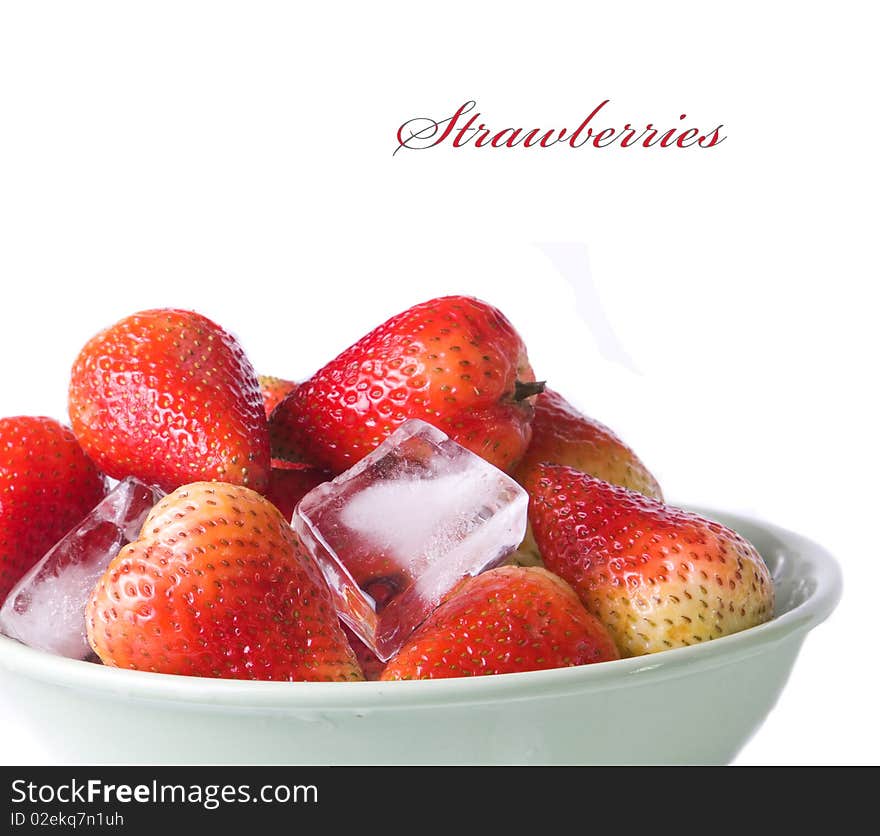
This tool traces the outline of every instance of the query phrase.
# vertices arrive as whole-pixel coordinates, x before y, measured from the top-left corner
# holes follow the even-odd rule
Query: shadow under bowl
[[[776,614],[769,623],[707,643],[652,655],[579,667],[471,678],[403,682],[287,683],[221,680],[121,670],[53,656],[0,636],[0,701],[7,716],[17,717],[60,763],[80,764],[723,764],[731,761],[771,711],[786,682],[807,632],[829,616],[841,597],[840,567],[822,547],[790,531],[745,517],[703,509],[696,510],[739,531],[757,547],[770,568],[776,588]]]

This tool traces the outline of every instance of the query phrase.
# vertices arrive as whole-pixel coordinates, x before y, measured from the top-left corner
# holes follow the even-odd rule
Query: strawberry
[[[89,513],[106,493],[106,482],[90,459],[84,454],[71,430],[49,417],[18,416],[0,419],[0,605],[18,581],[63,535]]]
[[[303,463],[296,463],[273,459],[268,488],[266,496],[279,510],[284,518],[289,521],[298,502],[310,491],[318,485],[332,478],[330,473]]]
[[[91,646],[106,665],[158,672],[222,678],[296,681],[301,680],[351,680],[364,678],[340,626],[324,577],[273,504],[248,488],[223,483],[201,482],[180,487],[157,503],[145,521],[138,540],[124,547],[109,565],[93,592],[86,606],[87,633]]]
[[[608,427],[584,415],[559,394],[548,388],[536,398],[531,442],[515,473],[516,479],[522,484],[526,484],[537,465],[543,462],[569,466],[603,480],[638,492],[662,501],[662,492],[656,480],[633,451]],[[523,543],[510,560],[522,565],[540,565],[541,559],[530,528]]]
[[[663,498],[659,484],[634,452],[608,427],[582,414],[557,392],[547,388],[536,398],[531,442],[515,473],[516,479],[522,483],[527,481],[533,469],[541,462],[569,466],[610,483],[622,486],[659,500]]]
[[[263,400],[265,413],[268,418],[276,406],[286,397],[298,387],[298,383],[277,377],[260,375],[258,380]]]
[[[349,644],[354,652],[366,680],[371,681],[379,680],[385,667],[385,663],[377,657],[373,651],[344,623],[340,622]]]
[[[616,648],[606,629],[583,608],[576,594],[564,581],[542,568],[505,566],[486,572],[459,585],[456,592],[436,609],[388,664],[381,676],[381,680],[426,679],[519,672],[587,664],[620,658]]]
[[[168,492],[185,483],[200,480],[214,480],[246,485],[260,492],[267,489],[270,461],[267,422],[255,372],[236,339],[214,323],[197,313],[171,309],[144,311],[128,317],[98,334],[85,345],[74,364],[69,391],[69,409],[73,430],[84,449],[107,474],[119,479],[131,474]]]
[[[338,474],[370,452],[407,419],[420,418],[446,432],[451,438],[503,469],[510,470],[521,457],[529,441],[534,396],[543,386],[536,382],[521,338],[500,311],[471,297],[450,296],[418,304],[377,327],[302,384],[275,409],[269,422],[273,448],[281,458],[288,447]]]
[[[546,566],[573,585],[587,609],[606,625],[624,656],[634,656],[704,642],[757,625],[773,617],[774,591],[769,571],[755,548],[738,534],[721,524],[563,466],[537,465],[527,483],[531,498],[529,515],[535,537]]]

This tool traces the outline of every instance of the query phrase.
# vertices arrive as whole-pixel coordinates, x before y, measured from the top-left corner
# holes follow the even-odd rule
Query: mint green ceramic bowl
[[[648,656],[581,667],[464,679],[386,683],[281,683],[217,680],[127,671],[55,657],[0,636],[0,699],[7,716],[19,717],[62,763],[328,764],[720,764],[730,762],[767,716],[784,686],[806,634],[832,612],[841,594],[841,570],[823,548],[796,534],[762,522],[701,509],[702,513],[733,527],[754,543],[769,565],[777,587],[777,616],[767,624],[709,643]]]

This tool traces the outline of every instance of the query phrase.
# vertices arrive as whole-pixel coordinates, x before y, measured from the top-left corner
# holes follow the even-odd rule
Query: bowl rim
[[[588,690],[595,691],[646,684],[657,679],[684,676],[730,663],[764,652],[795,635],[802,636],[827,618],[838,604],[842,593],[842,574],[839,564],[824,547],[794,532],[750,516],[684,505],[734,529],[751,528],[778,539],[786,555],[797,562],[801,575],[812,580],[812,589],[802,602],[761,625],[702,644],[668,650],[655,654],[574,667],[473,677],[393,682],[279,682],[206,678],[119,669],[58,656],[26,646],[0,634],[0,670],[62,687],[94,692],[98,698],[123,697],[130,700],[195,705],[244,710],[384,710],[435,705],[462,705],[502,700],[516,700]]]

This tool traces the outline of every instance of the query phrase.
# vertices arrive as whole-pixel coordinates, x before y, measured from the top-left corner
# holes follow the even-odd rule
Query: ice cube
[[[301,501],[293,517],[293,527],[322,568],[333,593],[339,615],[383,661],[393,657],[409,636],[460,580],[495,566],[521,543],[526,530],[528,495],[513,479],[424,421],[410,419],[364,459],[344,473],[312,490]]]
[[[75,527],[68,532],[15,586],[0,609],[0,632],[38,649],[75,659],[86,659],[92,654],[86,638],[84,610],[88,597],[110,561],[124,545],[136,539],[149,510],[163,495],[162,491],[130,477],[121,482]]]

